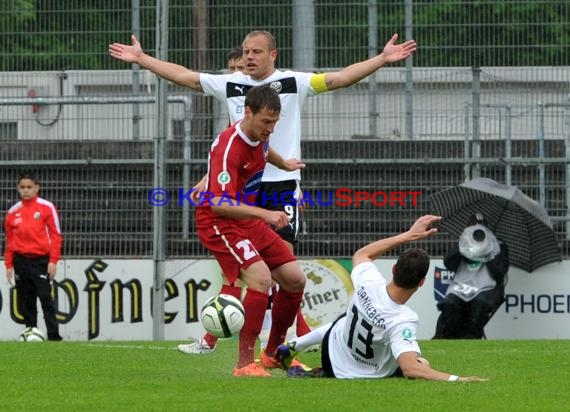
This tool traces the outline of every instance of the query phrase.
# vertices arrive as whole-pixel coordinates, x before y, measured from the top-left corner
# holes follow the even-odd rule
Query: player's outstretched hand
[[[130,63],[136,63],[138,59],[143,53],[141,45],[134,34],[131,37],[132,45],[127,45],[119,43],[114,43],[109,45],[109,52],[111,56],[117,59]]]
[[[382,54],[386,63],[392,63],[400,61],[408,57],[415,52],[416,48],[416,44],[415,40],[409,40],[401,44],[395,44],[398,39],[398,35],[396,32],[392,37],[385,45]]]
[[[437,228],[432,227],[432,225],[440,221],[442,217],[433,215],[424,215],[417,219],[415,223],[411,227],[408,232],[412,236],[414,240],[422,239],[430,236],[438,232]]]
[[[463,382],[484,382],[489,380],[485,378],[481,378],[477,376],[468,376],[466,377],[460,377],[459,376],[458,381]]]
[[[290,159],[284,160],[283,165],[283,170],[292,171],[305,168],[306,165],[299,160],[294,158]]]

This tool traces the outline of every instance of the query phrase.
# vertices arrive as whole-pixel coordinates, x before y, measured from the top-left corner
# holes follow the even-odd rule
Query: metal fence
[[[170,1],[170,60],[207,71],[221,70],[226,51],[237,43],[250,28],[264,28],[274,32],[280,44],[279,66],[328,71],[363,59],[380,48],[394,30],[417,39],[420,48],[409,64],[388,67],[355,86],[308,99],[303,112],[303,156],[308,166],[303,175],[302,189],[314,194],[338,189],[418,193],[404,202],[379,207],[367,202],[342,206],[310,206],[304,211],[298,254],[302,256],[348,256],[363,243],[404,230],[418,215],[431,211],[430,195],[478,175],[516,185],[547,208],[566,257],[569,251],[568,168],[570,133],[570,79],[568,43],[570,5],[557,1],[537,2],[557,14],[537,13],[536,2],[512,1],[511,11],[526,9],[528,14],[497,13],[497,2],[473,2],[388,2],[296,1],[272,3],[257,1],[229,2]],[[155,111],[156,77],[143,70],[121,66],[106,54],[107,43],[128,40],[128,33],[138,31],[146,49],[154,49],[155,1],[123,1],[87,10],[62,0],[57,7],[31,1],[33,12],[21,13],[22,26],[5,19],[0,39],[9,44],[35,21],[34,32],[49,34],[45,54],[7,47],[3,55],[14,63],[0,74],[0,189],[3,211],[17,199],[16,180],[20,171],[34,170],[42,182],[42,194],[59,206],[65,238],[65,257],[148,257],[153,255],[153,208],[146,197],[154,185]],[[169,89],[166,183],[171,199],[167,206],[165,252],[168,257],[206,256],[195,235],[192,208],[178,197],[204,174],[209,143],[226,118],[220,105],[208,98],[171,85]],[[314,35],[314,48],[299,55],[294,38],[295,28]],[[453,240],[445,233],[429,241],[429,252],[441,256]],[[312,4],[313,27],[301,26],[299,12]],[[76,46],[89,36],[98,39],[98,50]],[[479,36],[477,42],[453,35],[458,31]],[[500,26],[502,35],[490,43],[492,28]],[[548,33],[557,26],[559,36],[536,36],[532,33]],[[14,17],[18,10],[11,9],[2,15]],[[517,59],[507,52],[517,45]],[[548,66],[536,65],[542,56]],[[52,28],[43,21],[51,16]]]

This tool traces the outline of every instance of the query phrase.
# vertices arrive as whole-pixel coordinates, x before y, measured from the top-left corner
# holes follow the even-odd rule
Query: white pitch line
[[[139,345],[127,345],[121,344],[115,345],[109,344],[87,343],[86,342],[85,346],[95,347],[110,348],[133,349],[140,349],[163,350],[175,350],[178,348],[174,347],[149,346]]]

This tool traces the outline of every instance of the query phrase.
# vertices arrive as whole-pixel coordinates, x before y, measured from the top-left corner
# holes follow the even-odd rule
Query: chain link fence
[[[310,71],[332,71],[375,54],[394,31],[417,40],[419,48],[410,63],[387,67],[354,86],[307,99],[303,112],[303,157],[307,165],[301,187],[316,201],[304,211],[297,255],[345,257],[366,242],[403,231],[419,215],[431,211],[430,195],[479,175],[518,186],[527,194],[544,205],[552,218],[564,255],[568,257],[568,168],[570,133],[570,52],[570,5],[561,1],[513,1],[508,8],[495,2],[431,1],[372,2],[314,1],[261,2],[197,1],[191,3],[170,0],[169,60],[208,72],[223,72],[225,55],[252,28],[270,29],[279,42],[278,66]],[[153,208],[147,197],[153,187],[156,77],[144,70],[122,65],[106,54],[109,42],[129,42],[129,33],[136,33],[150,54],[155,46],[155,1],[118,1],[88,8],[69,1],[49,2],[20,1],[3,3],[1,40],[5,45],[0,82],[0,192],[4,211],[17,200],[16,181],[20,172],[33,170],[42,182],[42,194],[59,207],[65,239],[65,257],[150,257],[153,253]],[[166,183],[171,198],[166,207],[166,256],[171,257],[207,257],[194,231],[193,211],[182,196],[204,174],[209,145],[227,116],[213,99],[173,85],[169,89]],[[314,51],[298,56],[294,35],[297,29],[314,37]],[[444,233],[429,240],[429,253],[441,256],[455,239]],[[366,200],[356,205],[355,192],[386,192],[386,203],[380,206]],[[299,13],[311,5],[312,26],[299,27]],[[345,195],[352,200],[324,206],[329,200],[317,197]],[[404,193],[401,198],[389,198],[390,193]]]

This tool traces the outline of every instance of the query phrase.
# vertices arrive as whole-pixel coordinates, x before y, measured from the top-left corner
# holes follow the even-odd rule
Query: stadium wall
[[[128,260],[114,259],[74,260],[59,261],[56,294],[61,335],[67,340],[152,340],[151,290],[153,281],[153,260]],[[486,327],[487,339],[570,339],[570,276],[570,259],[545,266],[530,274],[515,268],[510,269],[505,302]],[[201,305],[220,288],[220,270],[215,260],[171,260],[166,263],[165,340],[183,340],[203,334],[198,318]],[[347,300],[353,291],[349,279],[350,259],[300,260],[308,280],[302,308],[309,323],[314,327],[331,321],[346,310]],[[434,275],[443,266],[442,259],[433,259],[426,283],[408,303],[420,316],[418,339],[430,339],[433,335],[438,314],[434,291]],[[0,264],[0,279],[4,279],[0,284],[0,340],[15,340],[23,328],[21,316],[16,308],[14,290],[6,281],[4,265]],[[374,262],[385,276],[390,274],[396,259],[381,259]],[[41,309],[38,304],[40,328],[45,330]]]

